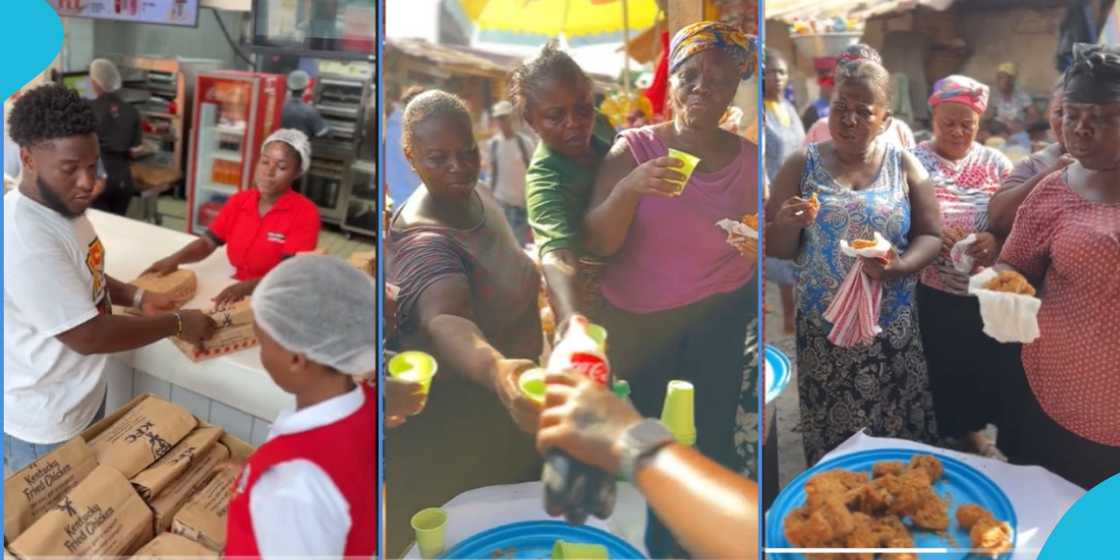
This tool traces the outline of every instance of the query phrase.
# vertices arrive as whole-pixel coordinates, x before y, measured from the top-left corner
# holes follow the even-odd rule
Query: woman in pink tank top
[[[602,275],[602,292],[607,302],[598,320],[610,333],[610,357],[615,374],[630,381],[634,403],[644,416],[659,416],[668,380],[681,379],[694,383],[698,450],[732,469],[741,470],[744,462],[737,455],[734,442],[736,411],[745,370],[755,374],[757,365],[744,366],[744,347],[749,323],[757,316],[756,260],[748,260],[726,242],[726,234],[715,225],[722,218],[737,220],[758,210],[757,146],[718,127],[744,75],[749,75],[756,65],[755,50],[747,36],[721,23],[701,22],[679,32],[671,47],[669,100],[675,116],[672,122],[622,132],[600,169],[584,226],[589,251],[610,259]],[[667,157],[670,147],[700,157],[699,165],[680,191],[679,160]]]

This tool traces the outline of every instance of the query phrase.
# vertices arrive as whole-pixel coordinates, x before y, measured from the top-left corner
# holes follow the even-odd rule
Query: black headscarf
[[[1065,100],[1073,103],[1104,104],[1120,102],[1120,50],[1114,47],[1079,43],[1073,47],[1073,61],[1065,75],[1064,84]]]

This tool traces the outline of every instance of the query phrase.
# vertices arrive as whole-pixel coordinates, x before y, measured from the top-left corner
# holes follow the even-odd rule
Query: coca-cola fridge
[[[202,234],[226,201],[237,192],[253,187],[253,170],[258,160],[262,141],[280,126],[285,90],[285,77],[281,75],[238,71],[217,71],[198,74],[196,83],[187,188],[187,232],[197,235]]]

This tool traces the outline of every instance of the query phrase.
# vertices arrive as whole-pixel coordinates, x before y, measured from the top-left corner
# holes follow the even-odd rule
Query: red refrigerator
[[[263,140],[280,126],[285,90],[285,77],[281,75],[238,71],[217,71],[198,74],[196,82],[187,189],[187,227],[190,234],[201,235],[229,197],[240,191],[253,188],[252,178]]]

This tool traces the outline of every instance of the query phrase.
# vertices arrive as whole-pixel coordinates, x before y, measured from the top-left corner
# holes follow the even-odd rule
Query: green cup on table
[[[683,181],[679,183],[680,187],[676,194],[680,195],[683,191],[693,173],[700,162],[700,158],[686,152],[670,148],[668,151],[668,157],[682,161],[682,166],[676,170],[685,177]]]
[[[420,384],[423,392],[426,396],[429,391],[432,379],[438,370],[438,364],[433,356],[423,352],[415,351],[407,351],[396,354],[389,362],[388,369],[390,377],[396,378],[401,380]]]
[[[445,550],[445,531],[448,518],[447,514],[442,508],[427,508],[416,513],[411,519],[411,524],[416,536],[416,543],[422,557],[426,560],[435,558]]]
[[[608,551],[605,546],[595,544],[573,543],[559,540],[555,542],[552,553],[552,560],[608,560]]]

